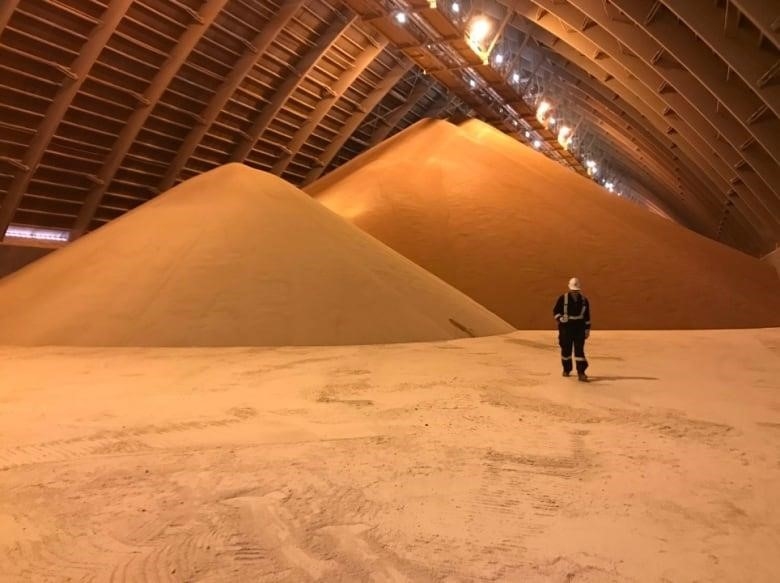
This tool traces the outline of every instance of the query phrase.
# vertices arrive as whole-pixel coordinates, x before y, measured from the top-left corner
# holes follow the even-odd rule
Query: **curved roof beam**
[[[432,87],[428,84],[420,80],[417,85],[404,102],[396,108],[388,115],[379,119],[379,125],[372,134],[368,146],[369,148],[378,144],[386,138],[400,122],[428,92]]]
[[[437,99],[433,100],[425,110],[421,116],[425,118],[437,118],[442,115],[447,118],[460,107],[459,100],[457,97],[449,97],[442,95]]]
[[[671,12],[684,22],[710,49],[716,53],[727,67],[734,71],[776,117],[780,117],[780,85],[769,82],[780,72],[777,51],[771,52],[757,45],[755,37],[742,28],[734,27],[726,31],[722,24],[726,18],[726,10],[720,8],[714,3],[701,0],[665,0],[665,4]],[[668,11],[659,11],[644,27],[653,35],[653,24],[658,21],[669,22]],[[732,85],[722,78],[722,84],[729,87]],[[624,3],[632,5],[638,3],[633,1]],[[615,4],[624,4],[623,0]],[[710,52],[709,58],[715,58]],[[696,53],[702,52],[697,48]],[[717,71],[719,67],[712,67]]]
[[[632,168],[628,175],[644,174],[654,186],[649,196],[652,201],[675,217],[681,224],[694,230],[698,227],[707,236],[713,236],[715,230],[711,225],[707,228],[707,223],[696,209],[680,199],[678,192],[678,180],[660,159],[646,155],[641,147],[628,135],[624,133],[623,129],[604,118],[597,112],[587,107],[580,106],[580,112],[588,120],[592,130],[600,141],[609,145],[611,152],[610,161],[614,158],[628,160],[630,164],[623,164],[627,168]],[[659,200],[659,194],[664,194]]]
[[[344,94],[363,72],[385,48],[389,42],[386,38],[373,41],[368,48],[364,49],[357,57],[351,67],[345,71],[335,80],[330,88],[330,94],[322,98],[304,122],[292,137],[289,143],[285,145],[286,149],[280,153],[280,157],[273,165],[271,172],[279,176],[285,172],[290,163],[310,137],[333,106]]]
[[[556,109],[572,111],[574,119],[578,115],[589,120],[591,128],[609,127],[611,132],[619,134],[619,138],[630,154],[645,163],[657,164],[659,168],[664,168],[663,175],[670,179],[676,185],[672,190],[675,194],[675,200],[683,194],[679,186],[679,178],[672,169],[676,166],[670,160],[671,152],[656,149],[654,144],[645,140],[644,136],[632,134],[632,125],[626,119],[616,115],[597,100],[592,98],[589,94],[549,79],[547,83],[549,87],[555,87],[555,93],[550,96],[557,102]]]
[[[637,203],[651,212],[659,215],[668,220],[674,222],[674,219],[667,214],[663,209],[650,202],[648,198],[645,197],[645,193],[649,191],[648,187],[639,180],[633,177],[631,177],[626,180],[626,185],[628,190],[639,193],[642,198],[643,199]]]
[[[628,120],[611,111],[598,101],[590,98],[587,94],[580,95],[573,91],[573,99],[582,108],[590,107],[597,116],[609,123],[627,137],[632,144],[653,161],[663,167],[674,183],[673,191],[677,199],[688,207],[698,218],[697,226],[701,232],[711,234],[713,225],[717,222],[717,218],[722,210],[722,205],[713,200],[699,177],[693,174],[683,173],[684,167],[673,153],[655,140],[653,136],[643,133],[640,127],[635,126]]]
[[[229,0],[209,0],[197,15],[196,19],[181,36],[176,46],[153,78],[138,107],[131,115],[121,131],[114,146],[97,176],[98,180],[87,196],[84,204],[81,208],[71,233],[71,240],[79,237],[86,232],[106,192],[122,162],[163,94],[181,67],[219,13],[225,6]]]
[[[314,45],[306,52],[295,66],[290,75],[283,81],[270,101],[259,113],[252,126],[236,146],[231,157],[231,161],[238,162],[244,162],[259,139],[279,113],[289,98],[298,88],[303,81],[311,72],[319,60],[332,46],[345,31],[358,19],[355,15],[345,20],[336,19],[328,26]]]
[[[646,192],[643,196],[652,198],[656,205],[665,206],[669,214],[673,214],[678,221],[695,230],[714,233],[714,229],[708,229],[707,225],[714,223],[703,208],[698,205],[691,206],[690,201],[680,200],[683,195],[680,185],[680,179],[670,167],[675,165],[667,160],[672,156],[670,152],[661,148],[654,152],[663,152],[660,156],[646,156],[647,151],[654,149],[646,143],[639,144],[641,139],[634,136],[626,128],[627,120],[617,114],[612,114],[598,98],[592,99],[587,92],[577,87],[578,81],[561,81],[559,74],[546,66],[548,60],[546,55],[542,53],[532,67],[543,80],[542,85],[556,90],[547,92],[557,103],[556,108],[571,111],[574,119],[579,116],[588,120],[591,133],[601,141],[608,141],[619,145],[610,149],[611,155],[630,159],[634,162],[625,166],[633,169],[629,175],[640,172],[646,175],[654,187],[650,194]],[[663,193],[666,197],[666,202],[659,201],[657,193]],[[564,87],[567,82],[572,84]]]
[[[560,63],[550,55],[546,55],[553,78],[552,82],[556,83],[555,78],[560,78],[564,85],[560,85],[559,93],[568,94],[599,108],[603,115],[611,116],[615,123],[625,125],[625,129],[643,142],[643,146],[655,156],[668,160],[669,165],[673,166],[680,182],[682,196],[686,190],[697,194],[698,203],[707,215],[711,215],[705,224],[711,223],[720,212],[721,203],[714,204],[711,193],[717,190],[709,180],[703,179],[703,174],[697,173],[698,167],[679,149],[675,152],[667,138],[646,122],[636,110],[603,85],[598,83],[575,65],[567,60]],[[681,165],[680,157],[684,158]]]
[[[735,5],[759,30],[759,31],[777,47],[780,48],[780,17],[777,13],[773,14],[767,10],[766,0],[730,0],[731,4]]]
[[[742,219],[739,214],[734,214],[729,212],[732,206],[726,206],[720,217],[719,223],[717,240],[752,255],[759,255],[763,246],[762,241],[758,238],[754,229]],[[647,189],[647,185],[641,183],[642,188]]]
[[[612,168],[621,174],[620,182],[628,187],[623,189],[630,192],[631,188],[629,184],[634,181],[641,182],[645,187],[638,193],[642,198],[653,206],[662,210],[670,219],[679,224],[686,227],[694,221],[689,207],[681,207],[677,204],[679,200],[669,194],[669,189],[665,180],[656,173],[655,169],[640,162],[636,150],[627,151],[624,139],[612,129],[601,127],[597,130],[602,149],[610,155]],[[713,235],[704,234],[712,239]]]
[[[778,63],[771,55],[763,65],[756,50],[747,51],[747,46],[737,42],[734,51],[740,54],[742,60],[749,61],[756,70],[748,78],[755,74],[752,88],[733,77],[729,79],[729,66],[710,49],[696,38],[695,34],[700,35],[707,26],[714,26],[713,22],[704,20],[706,15],[711,15],[712,3],[696,11],[698,26],[693,30],[684,24],[680,23],[673,14],[664,9],[655,11],[652,19],[647,21],[647,2],[643,0],[611,0],[613,4],[649,34],[656,43],[657,51],[667,51],[696,78],[699,83],[708,90],[717,101],[715,107],[721,103],[763,149],[763,154],[771,156],[776,164],[780,162],[780,121],[775,110],[780,110],[780,86],[772,85],[765,86],[767,96],[761,94],[757,82],[761,75]],[[698,1],[686,0],[682,3],[670,2],[675,5],[682,4],[691,9]],[[613,18],[619,28],[626,28],[619,19]],[[648,49],[653,50],[652,44],[646,42]],[[685,82],[685,73],[678,75]],[[726,38],[722,38],[721,43],[726,44]],[[756,147],[750,144],[744,149]],[[767,107],[771,108],[772,112],[766,112]],[[715,31],[707,30],[711,35]]]
[[[249,72],[263,55],[273,41],[305,3],[305,0],[285,0],[281,4],[276,14],[255,37],[250,46],[224,80],[203,112],[200,113],[200,119],[185,138],[168,170],[161,180],[157,187],[157,192],[164,192],[173,186],[183,168],[230,98]]]
[[[654,129],[661,140],[666,139],[672,144],[669,148],[695,155],[697,151],[678,135],[662,115],[652,110],[631,91],[617,79],[604,70],[600,65],[586,57],[572,46],[562,41],[550,31],[542,28],[537,32],[532,32],[538,42],[548,44],[562,62],[550,61],[560,69],[570,71],[569,63],[593,78],[584,80],[588,87],[602,95],[602,102],[615,104],[624,112],[639,121],[637,127],[648,128],[648,132]],[[729,188],[724,186],[721,191],[726,192]],[[534,23],[528,23],[529,26],[537,27]],[[702,165],[707,169],[707,163]],[[698,164],[692,168],[698,168]],[[709,174],[713,174],[711,168]]]
[[[577,102],[579,98],[574,98],[577,108],[590,122],[592,127],[605,131],[619,141],[626,154],[630,156],[637,164],[633,172],[641,170],[650,170],[660,182],[664,183],[668,198],[667,203],[670,207],[674,205],[683,205],[688,211],[684,213],[678,210],[676,214],[683,214],[696,218],[685,225],[710,237],[714,233],[713,226],[715,222],[709,209],[700,205],[698,199],[692,202],[685,196],[680,177],[677,171],[678,167],[667,156],[658,152],[653,145],[647,142],[644,137],[631,135],[630,129],[625,128],[625,120],[615,119],[607,112],[591,103]]]
[[[68,109],[87,77],[89,72],[131,5],[131,0],[112,0],[91,32],[79,54],[69,67],[70,72],[50,104],[21,162],[27,168],[17,170],[0,209],[0,241],[4,240],[5,234],[39,164],[50,142]]]
[[[411,62],[407,60],[398,64],[386,74],[373,90],[366,96],[359,109],[354,112],[340,129],[337,135],[327,146],[319,158],[319,165],[312,167],[305,177],[300,187],[302,188],[317,179],[330,164],[343,146],[369,114],[413,66]]]
[[[605,67],[620,76],[620,69],[614,67],[606,60],[595,61],[584,55],[589,47],[581,47],[582,53],[577,47],[564,41],[556,33],[563,35],[565,31],[560,23],[554,19],[547,19],[540,23],[535,23],[526,19],[514,25],[524,30],[529,31],[537,41],[547,45],[565,61],[571,63],[592,76],[604,87],[620,97],[621,103],[625,103],[632,108],[662,135],[666,135],[675,147],[695,163],[691,168],[719,186],[711,195],[717,195],[718,204],[722,207],[730,201],[729,197],[733,192],[749,198],[753,195],[738,180],[733,173],[721,160],[704,154],[708,148],[700,141],[696,135],[689,132],[682,134],[669,124],[670,116],[664,117],[662,113],[656,112],[625,84],[604,68]],[[751,206],[741,199],[737,199],[741,205],[737,208],[762,234],[768,246],[775,239],[769,226],[764,225],[765,213],[756,214]]]
[[[659,80],[657,86],[651,89],[652,83],[645,84],[637,79],[643,64],[634,57],[629,71],[615,59],[609,56],[585,35],[598,37],[610,46],[613,54],[623,62],[628,59],[614,38],[593,25],[582,33],[573,28],[566,28],[558,17],[561,13],[573,18],[579,28],[587,22],[583,15],[573,17],[572,6],[537,0],[556,10],[555,14],[549,11],[541,10],[528,0],[516,0],[514,6],[519,13],[547,30],[603,69],[606,74],[601,76],[606,84],[614,80],[624,88],[615,90],[629,100],[634,96],[634,103],[640,111],[649,109],[652,113],[648,117],[659,116],[690,145],[691,152],[699,154],[744,201],[758,229],[762,229],[768,245],[780,238],[780,221],[776,215],[767,212],[767,204],[772,204],[770,192],[752,169],[744,166],[743,161],[729,145],[719,139],[719,135],[699,113],[677,94],[666,94],[662,100],[655,92],[664,88],[664,83]],[[690,126],[689,116],[696,124],[698,132]],[[718,155],[706,156],[706,152],[713,152]]]
[[[0,8],[0,36],[2,36],[2,32],[9,21],[13,13],[18,5],[20,0],[5,0]]]
[[[537,4],[578,30],[568,32],[586,40],[637,79],[650,92],[657,91],[661,101],[681,118],[681,122],[691,127],[715,154],[736,170],[737,175],[754,194],[758,204],[776,220],[780,220],[780,167],[760,148],[740,149],[750,141],[749,133],[729,114],[718,111],[717,104],[710,94],[690,73],[675,62],[668,63],[665,56],[653,63],[654,55],[662,56],[663,51],[643,30],[631,24],[609,19],[603,9],[603,4],[597,0],[569,0],[566,5],[557,4],[550,0],[532,0]],[[594,9],[593,2],[598,3],[598,11],[583,13],[579,7]],[[623,47],[628,48],[634,54],[627,54]],[[597,25],[587,25],[589,19]]]

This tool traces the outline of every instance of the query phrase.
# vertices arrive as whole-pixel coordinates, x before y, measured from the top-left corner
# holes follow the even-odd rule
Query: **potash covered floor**
[[[4,581],[595,581],[777,581],[780,543],[780,329],[728,331],[645,332],[595,332],[589,344],[592,384],[561,377],[552,332],[519,332],[508,335],[430,343],[324,348],[226,348],[174,349],[0,348],[0,578]]]

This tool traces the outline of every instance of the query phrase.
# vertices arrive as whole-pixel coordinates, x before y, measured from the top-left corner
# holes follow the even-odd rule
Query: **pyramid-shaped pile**
[[[688,230],[617,196],[481,122],[470,122],[461,127],[437,120],[423,120],[380,147],[364,154],[310,186],[307,191],[331,209],[423,267],[447,281],[520,329],[548,328],[552,326],[552,306],[571,276],[579,276],[593,305],[594,327],[621,329],[733,328],[780,326],[780,312],[777,308],[778,278],[771,266]]]
[[[327,345],[424,341],[511,332],[510,326],[469,298],[332,213],[304,193],[275,176],[232,163],[191,179],[87,236],[0,281],[0,344],[103,346],[234,346]]]

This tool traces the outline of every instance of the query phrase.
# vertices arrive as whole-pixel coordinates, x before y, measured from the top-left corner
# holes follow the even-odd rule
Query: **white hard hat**
[[[569,290],[576,291],[580,291],[581,287],[579,279],[575,277],[574,277],[569,280],[568,285]]]

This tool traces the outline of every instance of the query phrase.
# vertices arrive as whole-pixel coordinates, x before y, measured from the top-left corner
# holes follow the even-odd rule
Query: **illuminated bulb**
[[[572,141],[572,131],[570,127],[564,125],[560,127],[558,134],[558,141],[563,148],[567,149]]]
[[[590,159],[585,162],[587,168],[593,169],[596,167],[596,163],[592,160],[591,161]]]
[[[472,78],[469,82],[471,88],[475,88],[476,87],[476,83]]]
[[[498,64],[502,64],[504,60],[504,58],[502,54],[497,54],[495,58],[495,62]]]
[[[525,134],[524,134],[526,138],[530,138],[530,134],[531,135],[529,131],[525,131]]]
[[[541,147],[542,143],[541,141],[537,139],[538,140],[534,140],[533,145],[534,148],[538,149]]]
[[[460,11],[460,7],[458,3],[456,2],[455,1],[452,5],[452,11],[455,13],[459,13]]]
[[[546,115],[551,109],[552,107],[550,103],[544,100],[540,102],[540,103],[537,109],[537,113],[536,118],[542,123]]]
[[[514,73],[512,76],[512,79],[514,83],[519,83],[520,79],[520,75],[518,73]]]
[[[486,17],[478,17],[471,24],[469,35],[472,41],[476,43],[480,43],[486,39],[490,32],[491,28],[491,23]]]
[[[400,24],[405,24],[407,21],[407,17],[406,13],[402,12],[398,12],[395,16],[396,21]]]

